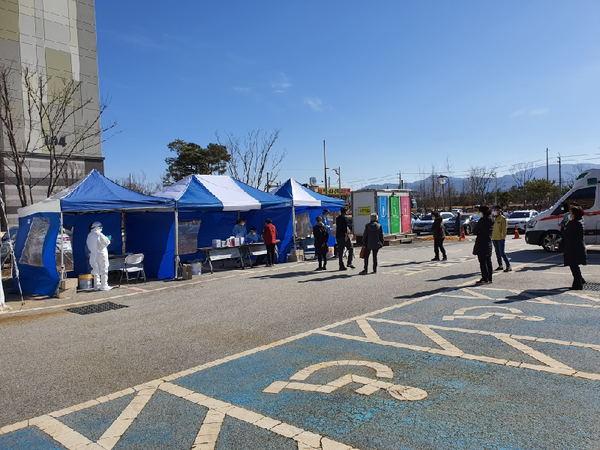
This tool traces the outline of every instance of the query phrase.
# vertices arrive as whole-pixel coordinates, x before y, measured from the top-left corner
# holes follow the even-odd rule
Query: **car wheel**
[[[556,231],[550,231],[542,236],[541,244],[545,251],[552,252],[559,252],[561,247],[562,240],[562,236],[560,232]]]
[[[464,225],[465,235],[470,235],[472,232],[470,225],[466,225],[465,227]]]

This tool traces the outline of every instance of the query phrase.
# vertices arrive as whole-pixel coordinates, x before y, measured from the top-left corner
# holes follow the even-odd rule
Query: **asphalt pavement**
[[[275,267],[204,274],[189,282],[157,282],[57,302],[41,300],[20,313],[13,303],[11,312],[0,314],[1,355],[0,376],[0,448],[217,448],[380,449],[417,448],[600,448],[600,374],[600,295],[596,288],[600,251],[589,248],[590,265],[582,268],[589,290],[569,292],[570,271],[562,265],[562,257],[511,239],[506,246],[515,271],[495,273],[493,285],[478,286],[478,260],[471,254],[472,242],[447,242],[449,261],[433,262],[432,242],[383,248],[377,274],[359,275],[360,267],[340,273],[334,260],[329,262],[327,271],[315,272],[316,262],[284,264]],[[112,302],[124,308],[80,316],[65,310],[79,302]]]

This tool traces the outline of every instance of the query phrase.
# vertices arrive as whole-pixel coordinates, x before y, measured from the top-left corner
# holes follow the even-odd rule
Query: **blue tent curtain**
[[[56,241],[60,227],[60,213],[41,213],[19,219],[19,230],[15,244],[15,258],[18,263],[20,283],[24,293],[51,296],[55,295],[59,282],[59,275],[56,266],[56,259],[55,255]],[[31,227],[43,222],[48,225],[42,244],[41,253],[39,251],[39,242],[34,243],[37,249],[36,253],[42,257],[29,260],[30,264],[22,264],[23,253],[29,251],[28,247],[32,246],[34,242],[27,243],[28,238],[33,239],[34,233],[30,235]],[[18,294],[18,284],[14,283],[13,291]]]
[[[127,252],[144,254],[144,270],[148,278],[169,279],[175,278],[174,259],[175,255],[174,248],[175,239],[174,232],[174,212],[130,212],[125,215],[126,230],[146,230],[146,232],[128,233],[126,244]]]

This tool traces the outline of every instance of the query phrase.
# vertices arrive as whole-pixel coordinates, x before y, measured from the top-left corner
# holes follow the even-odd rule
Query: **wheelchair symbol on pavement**
[[[397,400],[406,401],[416,401],[421,400],[427,397],[428,393],[421,389],[413,387],[401,385],[396,385],[392,383],[356,375],[350,373],[342,376],[326,384],[317,384],[303,383],[310,375],[317,371],[328,367],[341,366],[365,366],[374,369],[378,378],[393,379],[393,373],[392,369],[382,364],[368,361],[348,360],[340,360],[314,364],[301,370],[290,377],[290,381],[275,381],[262,392],[276,394],[285,389],[297,390],[329,394],[342,387],[352,383],[362,384],[363,386],[355,390],[356,393],[368,396],[380,390],[384,390]]]
[[[467,307],[456,310],[452,316],[443,316],[442,320],[447,321],[452,321],[456,319],[463,319],[484,320],[496,316],[500,317],[500,319],[510,320],[518,318],[527,321],[544,321],[545,318],[537,316],[533,316],[523,315],[522,311],[516,308],[497,306],[476,306],[472,307]],[[489,308],[506,310],[509,312],[499,312],[495,311],[491,312],[485,312],[477,316],[465,315],[466,312],[477,309],[489,309]]]

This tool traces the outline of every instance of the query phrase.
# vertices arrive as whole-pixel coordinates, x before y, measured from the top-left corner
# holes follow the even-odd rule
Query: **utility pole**
[[[267,172],[266,175],[266,180],[267,178],[266,185],[266,192],[268,193],[270,189],[269,174],[269,172]]]
[[[328,195],[328,191],[327,172],[326,151],[326,149],[325,140],[323,140],[324,160],[324,184],[325,190],[324,195]]]
[[[330,169],[333,170],[336,174],[338,177],[339,189],[341,190],[342,187],[341,182],[341,167],[336,168],[338,169],[334,168]]]
[[[548,155],[548,148],[546,148],[546,180],[549,181],[549,172]]]
[[[399,182],[398,187],[399,189],[403,189],[403,184],[402,179],[401,172],[398,173],[399,178]]]
[[[561,157],[560,153],[558,153],[558,157],[559,175],[559,196],[561,195],[562,191],[562,182],[561,163]]]
[[[495,182],[495,190],[494,203],[496,206],[497,202],[497,191],[498,193],[497,184],[497,173],[495,172],[493,176],[494,176]]]

